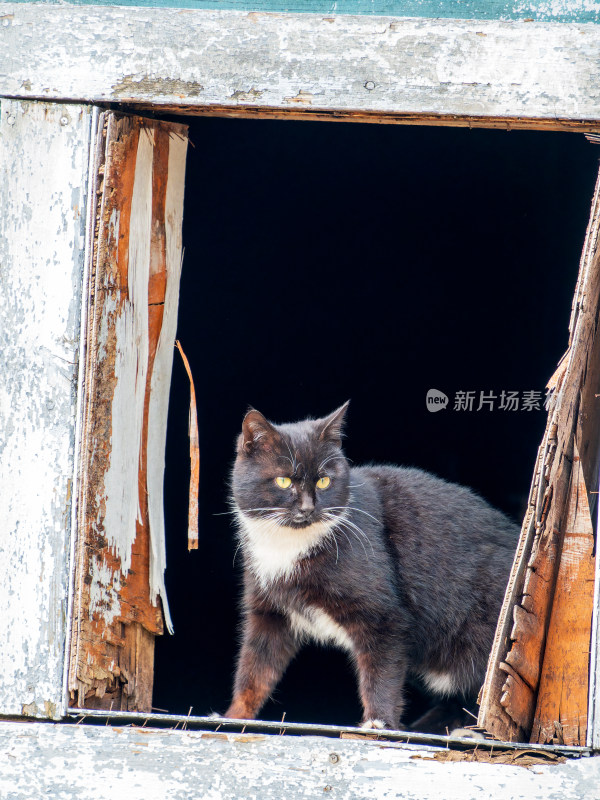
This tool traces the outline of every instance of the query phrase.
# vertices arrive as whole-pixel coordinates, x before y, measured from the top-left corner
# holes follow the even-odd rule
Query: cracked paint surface
[[[542,120],[600,121],[600,27],[589,20],[558,24],[538,15],[532,23],[483,18],[450,19],[339,14],[333,15],[159,8],[95,9],[86,6],[34,4],[4,4],[7,25],[0,27],[0,45],[8,55],[0,72],[0,93],[92,99],[96,102],[123,102],[207,110],[244,108],[288,113],[343,112],[352,115],[433,115]],[[588,0],[587,8],[597,22],[599,2]],[[523,14],[529,14],[527,3],[522,2]],[[385,13],[394,13],[393,2]]]
[[[443,763],[434,757],[449,751],[431,746],[328,738],[316,736],[289,736],[78,725],[30,725],[0,721],[0,795],[16,800],[41,796],[66,800],[112,800],[121,796],[133,800],[185,800],[189,798],[278,800],[282,797],[295,798],[338,797],[350,800],[478,800],[483,797],[490,800],[555,800],[600,800],[600,757],[574,759],[548,766],[541,764],[529,769],[512,765],[461,762]]]
[[[58,717],[64,704],[62,692],[67,607],[70,536],[79,345],[79,327],[85,235],[86,181],[90,125],[88,108],[52,104],[2,101],[0,123],[0,280],[3,302],[0,307],[0,495],[3,504],[0,522],[0,613],[4,630],[0,652],[0,713]]]

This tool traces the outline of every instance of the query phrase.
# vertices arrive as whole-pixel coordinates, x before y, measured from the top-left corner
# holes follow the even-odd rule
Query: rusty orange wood
[[[160,603],[150,596],[150,538],[146,478],[149,398],[154,360],[162,326],[166,286],[165,201],[169,166],[169,131],[183,127],[106,112],[102,163],[98,165],[98,193],[99,201],[89,317],[83,435],[83,450],[73,634],[69,678],[72,704],[98,708],[150,710],[152,689],[154,636],[164,631]],[[133,192],[147,191],[148,184],[152,193],[149,231],[147,273],[147,347],[139,453],[130,453],[138,469],[137,486],[134,478],[130,492],[137,492],[138,511],[129,552],[123,554],[115,544],[114,531],[105,530],[107,499],[105,482],[110,468],[114,445],[113,413],[118,379],[116,363],[124,346],[136,348],[135,342],[125,342],[119,324],[134,301],[129,292],[136,279],[130,273]],[[141,136],[147,137],[144,141],[146,155],[152,147],[151,177],[137,171]],[[134,235],[146,237],[145,228]],[[140,188],[134,185],[141,173]],[[141,298],[146,296],[142,285]]]
[[[190,451],[190,479],[188,513],[188,551],[198,548],[199,535],[198,522],[198,515],[199,511],[198,504],[200,457],[199,448],[199,437],[195,388],[191,368],[180,342],[176,340],[176,345],[181,355],[190,383],[189,433]]]
[[[597,328],[597,310],[600,300],[600,177],[596,185],[572,308],[569,347],[549,385],[551,391],[547,426],[536,463],[525,520],[496,633],[485,682],[480,696],[481,708],[477,724],[497,738],[510,741],[529,740],[536,713],[536,700],[540,691],[547,691],[540,685],[546,649],[556,647],[547,638],[551,625],[551,612],[557,591],[556,625],[562,625],[559,609],[564,602],[561,585],[556,586],[562,562],[563,537],[567,524],[572,468],[576,443],[584,482],[597,479],[598,461],[597,444],[600,427],[600,407],[595,396],[600,375],[600,339]],[[540,698],[546,706],[557,699]],[[587,671],[577,679],[586,682]],[[548,692],[558,691],[561,686],[557,685]],[[569,544],[564,557],[569,560]]]
[[[594,587],[594,534],[581,462],[576,450],[573,468],[566,525],[539,687],[534,720],[530,741],[537,743],[555,743],[584,746],[586,742],[589,674],[589,659]]]

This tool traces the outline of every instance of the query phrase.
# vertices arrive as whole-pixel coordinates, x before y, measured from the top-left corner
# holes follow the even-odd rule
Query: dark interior
[[[157,640],[153,706],[177,714],[223,712],[229,703],[238,637],[241,559],[234,564],[235,534],[227,512],[227,486],[234,442],[249,404],[277,423],[326,414],[351,397],[346,450],[355,463],[382,462],[414,465],[469,486],[517,520],[523,516],[536,452],[546,423],[544,410],[499,410],[501,392],[541,393],[567,345],[570,308],[600,151],[577,134],[204,118],[191,120],[184,217],[184,256],[178,333],[195,375],[201,444],[199,550],[187,553],[188,439],[188,382],[178,355],[174,364],[168,428],[166,480],[167,588],[176,633]],[[353,671],[343,652],[309,646],[295,659],[261,717],[267,719],[354,725],[361,716]],[[426,409],[426,392],[433,387],[449,396],[449,407],[434,414]],[[414,687],[404,721],[408,723],[426,709],[430,700]],[[456,392],[475,391],[473,411],[454,410]],[[478,410],[480,391],[496,394],[495,408]]]

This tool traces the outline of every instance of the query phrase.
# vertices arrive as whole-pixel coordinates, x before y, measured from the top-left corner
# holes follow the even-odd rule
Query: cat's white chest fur
[[[315,607],[307,607],[302,614],[291,610],[288,615],[292,630],[299,639],[310,639],[323,644],[333,643],[346,650],[351,652],[353,648],[352,640],[343,628],[323,610]]]
[[[330,534],[332,523],[318,522],[301,529],[275,525],[273,521],[252,518],[237,508],[237,515],[245,548],[250,560],[250,566],[260,584],[265,588],[274,580],[291,576],[299,560],[316,548]]]
[[[238,509],[237,514],[246,550],[250,558],[250,565],[260,584],[265,588],[275,579],[291,577],[298,561],[324,542],[332,530],[332,523],[318,522],[305,528],[297,529],[274,525],[272,521],[251,518]],[[292,630],[297,637],[303,639],[310,639],[323,644],[333,643],[346,650],[352,651],[353,647],[351,639],[343,628],[324,611],[316,607],[308,607],[302,613],[290,611],[288,616]]]

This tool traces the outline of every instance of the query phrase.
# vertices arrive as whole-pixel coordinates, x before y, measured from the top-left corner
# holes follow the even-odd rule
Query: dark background
[[[189,468],[187,430],[189,390],[183,366],[175,356],[169,417],[166,474],[167,588],[176,634],[157,640],[154,705],[173,713],[224,711],[229,702],[238,639],[240,558],[234,566],[235,536],[227,512],[227,484],[236,434],[249,404],[277,423],[326,414],[351,397],[346,451],[355,463],[371,461],[415,465],[471,487],[518,521],[524,512],[535,456],[545,425],[544,411],[455,411],[452,407],[456,391],[480,391],[541,391],[567,346],[569,313],[600,152],[581,135],[570,134],[209,118],[191,120],[184,217],[184,256],[178,333],[195,374],[201,445],[199,550],[188,554],[186,543]],[[352,670],[344,653],[309,646],[293,662],[262,718],[355,725],[361,714]],[[432,415],[424,404],[428,388],[443,390],[450,398],[449,408]],[[423,699],[415,692],[406,720],[423,709]]]

